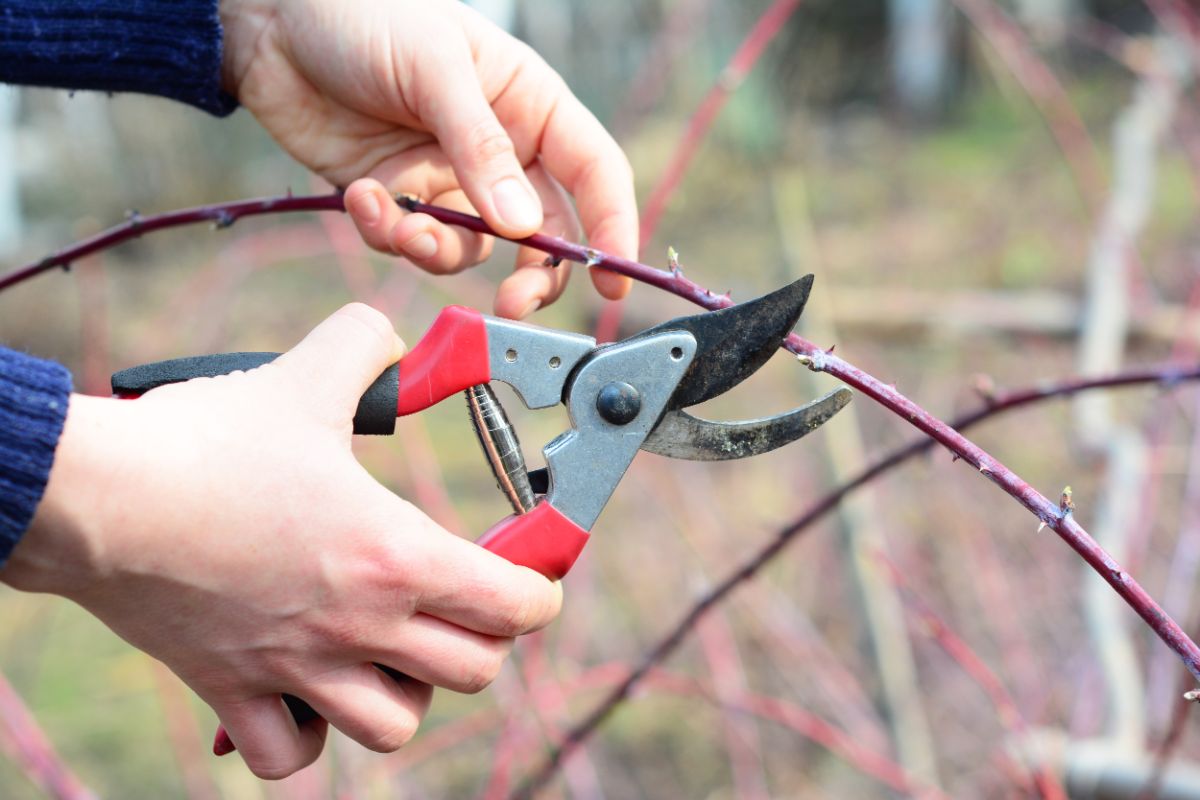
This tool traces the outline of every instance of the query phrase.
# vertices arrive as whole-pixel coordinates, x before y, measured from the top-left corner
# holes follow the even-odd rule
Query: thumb
[[[352,303],[343,307],[314,328],[300,343],[274,362],[295,377],[298,383],[304,386],[306,395],[332,404],[341,409],[354,409],[363,393],[387,368],[398,361],[405,353],[405,346],[395,332],[390,321],[381,312],[361,303]]]
[[[430,85],[431,103],[431,118],[423,120],[437,138],[470,202],[487,222],[505,236],[526,236],[538,232],[543,222],[542,205],[516,155],[513,142],[493,111],[483,92],[470,55],[465,53],[459,57],[449,56],[428,67],[432,73],[424,76]]]

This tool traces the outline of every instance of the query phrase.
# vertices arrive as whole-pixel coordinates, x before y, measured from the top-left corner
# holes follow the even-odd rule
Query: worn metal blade
[[[683,330],[691,333],[697,341],[697,352],[671,398],[667,409],[678,409],[695,405],[725,392],[745,379],[766,363],[796,323],[811,291],[813,276],[807,275],[787,286],[756,299],[716,311],[673,319],[637,334],[630,339],[638,339],[667,331]]]
[[[765,453],[799,439],[817,428],[848,404],[853,394],[847,389],[840,388],[802,407],[773,417],[735,422],[716,422],[698,418],[678,409],[668,410],[641,445],[642,450],[673,458],[706,461],[739,459]]]

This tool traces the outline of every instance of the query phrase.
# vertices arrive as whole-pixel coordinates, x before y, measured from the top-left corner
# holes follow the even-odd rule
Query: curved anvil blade
[[[803,437],[831,418],[850,401],[852,394],[848,389],[840,388],[800,408],[773,417],[735,422],[715,422],[698,418],[680,410],[667,410],[658,424],[641,445],[642,450],[673,458],[706,461],[739,459],[768,452]]]
[[[758,298],[716,311],[673,319],[632,336],[631,341],[666,331],[684,330],[692,334],[698,345],[695,357],[679,383],[668,405],[668,409],[678,409],[694,405],[722,394],[741,382],[765,364],[797,322],[811,291],[813,276],[807,275],[787,286]]]

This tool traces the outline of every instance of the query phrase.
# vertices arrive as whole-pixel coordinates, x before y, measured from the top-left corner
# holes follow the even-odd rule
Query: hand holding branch
[[[493,238],[444,225],[425,214],[404,215],[392,198],[399,193],[483,217],[499,234],[516,239],[541,231],[577,240],[581,225],[593,246],[630,258],[637,257],[638,224],[631,169],[619,146],[539,55],[455,0],[406,0],[329,3],[318,0],[222,0],[221,11],[225,32],[224,84],[290,154],[339,187],[363,177],[372,179],[348,187],[346,206],[367,244],[380,251],[404,256],[433,274],[456,272],[488,258]],[[519,319],[560,296],[570,269],[545,266],[543,252],[520,248],[514,273],[500,285],[495,302],[496,314]],[[610,300],[625,296],[631,283],[627,278],[602,270],[591,270],[596,289]]]

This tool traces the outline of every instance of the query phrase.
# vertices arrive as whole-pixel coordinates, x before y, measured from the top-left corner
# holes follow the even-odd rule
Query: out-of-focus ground
[[[946,419],[979,403],[977,386],[1017,387],[1076,372],[1089,259],[1114,182],[1114,122],[1132,103],[1139,78],[1129,65],[1151,69],[1163,28],[1140,3],[1077,4],[1065,35],[1029,36],[1030,52],[1052,70],[1088,131],[1106,193],[1090,208],[1042,113],[1006,63],[952,4],[946,4],[948,59],[935,103],[907,110],[888,59],[894,43],[885,4],[813,2],[799,10],[723,112],[676,193],[642,260],[663,266],[671,244],[693,280],[745,300],[810,271],[818,278],[802,330]],[[912,674],[884,680],[847,543],[864,534],[868,562],[883,546],[907,583],[998,676],[1030,729],[1100,749],[1107,764],[1139,774],[1164,735],[1182,671],[1124,606],[1111,630],[1127,627],[1137,672],[1108,677],[1085,619],[1084,565],[1056,536],[980,476],[936,450],[875,482],[855,515],[832,516],[802,537],[712,616],[586,747],[554,791],[571,798],[893,797],[895,793],[858,763],[824,747],[799,720],[805,712],[846,731],[859,748],[900,763],[953,797],[1027,797],[1029,772],[1012,753],[1036,747],[1018,733],[877,568],[860,573],[896,604],[886,630],[911,654]],[[205,755],[214,719],[176,680],[71,603],[0,591],[0,670],[20,693],[67,762],[103,797],[284,798],[468,797],[500,784],[494,770],[506,758],[518,777],[540,760],[553,738],[594,704],[622,665],[633,663],[706,589],[837,482],[835,461],[851,471],[916,434],[906,424],[864,399],[805,442],[752,460],[707,466],[640,455],[599,522],[585,556],[567,580],[563,617],[544,633],[524,640],[494,688],[471,698],[440,692],[417,740],[394,756],[373,755],[336,736],[319,765],[282,785],[260,784],[236,760]],[[81,391],[105,394],[110,371],[152,359],[226,350],[284,350],[336,307],[357,296],[385,309],[410,344],[451,301],[489,309],[493,287],[511,267],[511,248],[462,276],[430,278],[404,262],[368,253],[339,214],[255,219],[218,232],[202,226],[157,234],[0,294],[0,341],[69,364]],[[15,266],[124,216],[249,196],[324,190],[276,149],[245,111],[221,121],[159,99],[3,90],[16,106],[13,160],[20,178],[21,238],[3,262]],[[766,5],[694,3],[681,22],[668,2],[630,5],[519,3],[516,27],[617,131],[646,197],[723,62]],[[1127,277],[1132,324],[1122,364],[1163,362],[1180,343],[1182,312],[1197,281],[1197,238],[1196,91],[1188,69],[1150,164],[1150,202]],[[1144,478],[1124,488],[1136,508],[1123,561],[1160,600],[1200,533],[1186,498],[1198,393],[1186,386],[1112,393],[1114,425],[1143,434],[1151,458]],[[459,401],[400,422],[397,437],[358,443],[362,460],[381,481],[466,537],[509,512],[489,477]],[[1082,525],[1100,524],[1109,455],[1080,443],[1072,405],[1056,400],[986,424],[971,437],[1049,497],[1070,483]],[[835,386],[780,354],[744,387],[702,410],[712,418],[743,418],[783,411]],[[564,297],[532,322],[590,333],[602,305],[579,270]],[[624,312],[623,333],[694,310],[651,287],[636,286]],[[659,96],[637,109],[633,82],[644,59],[667,48],[666,23],[681,26]],[[565,413],[527,413],[508,401],[530,461],[565,422]],[[0,760],[0,796],[22,800],[40,795],[15,766]],[[912,735],[894,721],[890,679],[917,709]],[[1144,725],[1117,711],[1115,683],[1130,682]],[[1200,757],[1190,721],[1175,760]],[[1194,602],[1168,608],[1186,626],[1197,618]],[[925,738],[932,764],[902,752]]]

